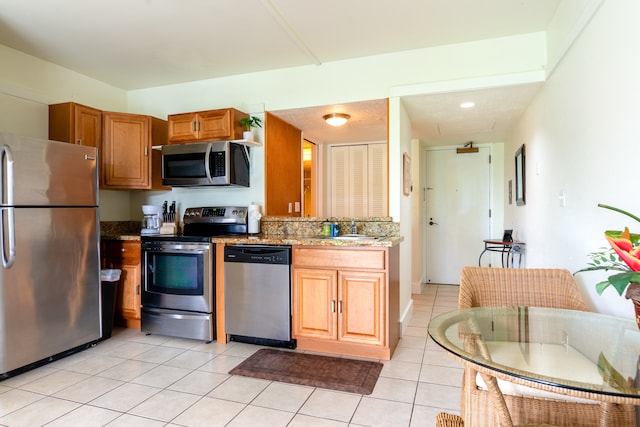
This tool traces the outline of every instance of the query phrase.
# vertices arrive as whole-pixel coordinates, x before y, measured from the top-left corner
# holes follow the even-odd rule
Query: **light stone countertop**
[[[254,235],[215,237],[211,239],[213,243],[236,244],[321,246],[346,247],[393,247],[405,239],[397,234],[399,226],[389,218],[379,218],[357,219],[358,232],[373,236],[384,236],[373,240],[346,240],[334,239],[320,235],[323,223],[328,220],[319,218],[296,218],[264,217],[262,223],[262,233]],[[113,221],[101,223],[101,240],[129,240],[136,241],[140,240],[140,221]],[[341,231],[349,231],[349,220],[341,218],[331,219],[341,223]]]
[[[275,235],[273,236],[253,235],[245,236],[211,237],[212,243],[222,243],[230,245],[239,244],[271,245],[304,246],[324,246],[347,247],[391,247],[396,245],[403,241],[404,237],[396,236],[381,238],[374,240],[343,240],[320,237],[288,236]],[[111,234],[101,236],[102,240],[124,240],[137,241],[141,240],[141,236],[133,234]]]

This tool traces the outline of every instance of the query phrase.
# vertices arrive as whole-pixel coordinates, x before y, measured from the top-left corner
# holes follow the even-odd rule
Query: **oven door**
[[[212,313],[214,306],[214,246],[210,243],[198,243],[155,241],[142,243],[143,266],[142,279],[143,284],[142,297],[142,306],[150,307],[208,313]]]

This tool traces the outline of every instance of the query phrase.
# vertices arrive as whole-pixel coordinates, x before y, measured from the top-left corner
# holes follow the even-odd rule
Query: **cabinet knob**
[[[332,300],[331,303],[331,311],[332,313],[335,312],[335,300]]]
[[[123,253],[127,250],[124,248],[119,249],[121,250],[121,253]]]

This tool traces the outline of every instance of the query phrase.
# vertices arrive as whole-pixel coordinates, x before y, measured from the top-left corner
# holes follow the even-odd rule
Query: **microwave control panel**
[[[225,176],[226,170],[226,165],[225,152],[221,151],[215,151],[211,153],[211,173],[213,177]]]

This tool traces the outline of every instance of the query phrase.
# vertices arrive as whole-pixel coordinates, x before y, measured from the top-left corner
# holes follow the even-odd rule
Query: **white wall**
[[[573,272],[585,266],[588,260],[587,253],[607,245],[603,235],[604,229],[619,229],[627,225],[638,233],[640,225],[621,215],[596,207],[599,202],[616,206],[636,213],[640,213],[640,199],[636,188],[638,169],[636,159],[640,158],[640,123],[637,104],[640,93],[640,57],[637,53],[640,45],[640,33],[637,28],[637,18],[640,14],[640,3],[635,0],[605,1],[543,88],[522,119],[512,140],[505,147],[505,173],[513,177],[513,155],[520,144],[526,144],[526,207],[505,206],[505,226],[512,226],[527,244],[526,262],[528,267],[563,267]],[[599,311],[632,317],[631,303],[618,296],[614,289],[608,289],[602,297],[595,294],[594,285],[604,276],[596,273],[584,273],[575,277],[592,306]],[[566,197],[566,207],[560,207],[558,196],[562,190]]]
[[[412,153],[411,122],[406,110],[398,97],[394,97],[389,100],[389,195],[390,215],[400,223],[400,234],[404,239],[400,246],[400,313],[403,332],[406,328],[410,320],[412,304],[411,295],[412,261],[412,202],[415,192],[407,196],[403,195],[403,153]]]
[[[421,173],[421,165],[424,159],[422,158],[424,152],[418,139],[411,140],[411,174],[413,185],[411,213],[411,226],[412,242],[411,255],[412,259],[411,288],[413,294],[419,294],[421,291],[421,286],[426,280],[426,264],[425,260],[426,248],[426,232],[425,227],[426,223],[424,215],[425,179],[425,174]]]

